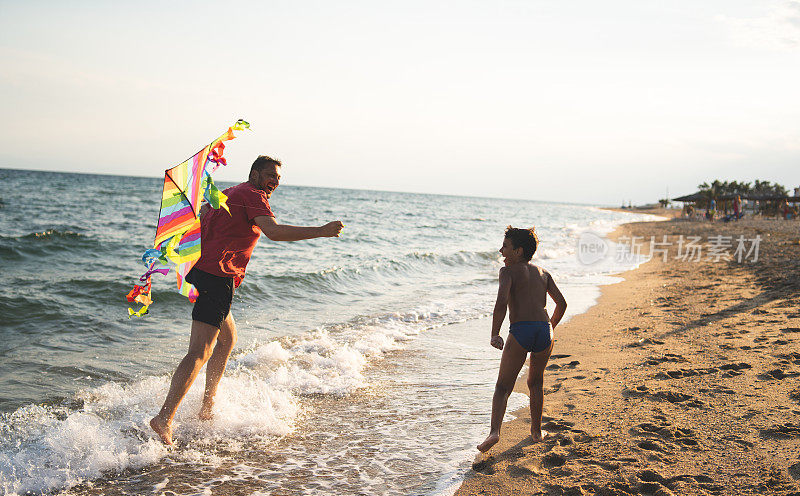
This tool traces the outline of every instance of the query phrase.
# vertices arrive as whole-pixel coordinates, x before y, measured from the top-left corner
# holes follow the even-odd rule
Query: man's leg
[[[514,387],[518,375],[526,359],[527,352],[510,333],[504,347],[492,404],[492,409],[490,433],[486,440],[477,447],[481,452],[486,452],[499,441],[500,428],[505,414],[508,398]]]
[[[543,406],[543,374],[553,348],[553,341],[546,350],[531,354],[528,379],[528,385],[530,392],[530,408],[532,424],[531,427],[531,436],[534,441],[541,441],[548,433],[541,431],[541,421]]]
[[[203,402],[199,415],[200,419],[205,420],[209,420],[214,416],[212,411],[217,388],[225,369],[229,357],[237,339],[237,334],[234,319],[230,312],[221,325],[216,344],[214,348],[213,353],[208,361],[206,371],[206,381]]]
[[[165,444],[172,445],[172,422],[176,413],[178,406],[190,388],[200,370],[210,357],[219,329],[207,323],[193,320],[189,348],[187,353],[178,366],[172,378],[169,391],[160,412],[150,422],[151,427],[157,432]]]

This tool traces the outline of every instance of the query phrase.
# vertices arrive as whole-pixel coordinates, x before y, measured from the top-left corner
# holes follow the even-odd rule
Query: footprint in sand
[[[798,462],[788,467],[788,472],[795,480],[800,479],[800,462]]]
[[[659,443],[654,440],[645,440],[637,443],[637,446],[642,449],[649,451],[666,452],[666,448]]]
[[[663,345],[665,341],[661,341],[656,339],[644,338],[624,346],[630,348],[641,347],[649,345]]]
[[[546,395],[554,393],[560,390],[561,386],[561,383],[556,383],[550,387],[543,390],[543,394]]]
[[[573,422],[562,420],[550,420],[542,425],[542,429],[548,432],[559,432],[569,430],[574,426]]]
[[[667,362],[684,362],[689,361],[681,355],[674,354],[668,353],[663,353],[663,354],[655,356],[648,357],[645,362],[646,365],[656,365],[661,364]]]
[[[734,370],[738,371],[740,370],[753,368],[749,363],[741,362],[738,363],[729,363],[718,366],[720,370]]]
[[[661,371],[654,375],[654,378],[661,379],[676,379],[701,375],[705,375],[718,372],[721,370],[725,372],[724,376],[741,375],[741,370],[753,368],[750,364],[742,362],[738,363],[730,363],[724,364],[718,367],[713,367],[690,369],[684,369]]]
[[[666,478],[664,481],[664,485],[669,488],[677,494],[685,494],[692,493],[694,492],[690,489],[696,484],[703,489],[714,493],[722,491],[724,487],[714,483],[714,479],[701,473],[700,475],[682,475]]]
[[[736,391],[727,387],[723,386],[716,386],[711,389],[711,390],[718,393],[729,395],[736,395],[737,393]]]
[[[644,397],[651,389],[645,385],[641,385],[634,388],[627,388],[623,389],[622,394],[623,397]]]
[[[787,423],[760,430],[761,437],[776,439],[788,439],[800,437],[800,425],[796,425],[791,423]]]
[[[722,438],[725,440],[731,441],[740,445],[746,448],[752,448],[754,445],[754,443],[743,439],[737,436],[733,435],[729,435]]]
[[[472,470],[479,473],[486,475],[492,475],[496,472],[493,466],[496,461],[494,457],[490,456],[485,458],[480,455],[478,455],[472,465]]]
[[[759,379],[771,381],[772,380],[780,380],[784,379],[788,377],[796,377],[800,375],[800,373],[796,372],[787,372],[779,368],[775,368],[777,369],[770,370],[759,376]]]
[[[563,466],[567,462],[565,454],[559,452],[555,452],[551,451],[543,457],[542,462],[543,466],[548,468],[559,467]]]
[[[794,352],[790,353],[773,355],[777,358],[779,358],[788,362],[800,365],[800,353]]]
[[[506,470],[509,476],[513,478],[526,477],[530,477],[540,475],[543,471],[541,467],[537,467],[532,464],[528,465],[524,465],[509,465]]]
[[[654,470],[648,469],[638,473],[637,476],[640,481],[647,483],[657,483],[659,486],[667,484],[667,480],[660,474]],[[654,492],[653,490],[649,492]]]
[[[667,401],[674,404],[684,404],[687,406],[700,408],[704,406],[705,403],[691,395],[679,392],[671,391],[659,391],[651,394],[649,396],[654,399]]]
[[[651,451],[659,451],[664,452],[664,444],[683,449],[688,448],[698,449],[699,443],[695,438],[696,434],[694,430],[686,427],[676,427],[665,419],[658,422],[647,422],[639,424],[630,430],[634,436],[641,437],[647,437],[648,439],[639,443],[638,447]],[[647,441],[652,441],[654,444],[648,444]]]

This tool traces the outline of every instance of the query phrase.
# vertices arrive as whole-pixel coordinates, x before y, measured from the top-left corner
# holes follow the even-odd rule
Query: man
[[[203,366],[207,363],[205,391],[199,417],[204,420],[211,419],[215,394],[237,336],[234,320],[230,312],[233,293],[244,277],[246,266],[261,233],[274,241],[293,241],[323,237],[338,237],[344,225],[338,220],[319,227],[303,227],[278,224],[267,200],[279,184],[281,162],[266,156],[259,156],[252,165],[248,181],[225,190],[230,214],[223,209],[214,210],[205,205],[200,209],[201,229],[201,256],[186,278],[199,292],[192,314],[192,326],[188,352],[178,366],[172,379],[167,397],[160,411],[149,423],[165,444],[172,445],[172,423],[179,405]]]

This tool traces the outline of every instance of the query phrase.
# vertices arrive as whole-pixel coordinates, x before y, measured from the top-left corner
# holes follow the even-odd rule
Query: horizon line
[[[342,187],[321,186],[300,184],[282,184],[282,186],[327,189],[334,189],[356,191],[383,192],[422,195],[447,196],[451,197],[489,199],[498,200],[515,200],[533,203],[540,203],[587,207],[606,208],[620,208],[612,204],[605,205],[593,203],[586,203],[568,202],[536,200],[517,198],[487,196],[469,195],[460,195],[449,193],[440,193],[408,191]],[[27,168],[23,169],[0,166],[0,170],[8,170],[28,172],[41,172],[57,174],[70,174],[133,178],[152,179],[162,179],[164,177],[143,175],[126,175],[110,173],[94,172],[61,171],[42,169]],[[219,180],[220,183],[227,182],[232,182],[227,180]]]

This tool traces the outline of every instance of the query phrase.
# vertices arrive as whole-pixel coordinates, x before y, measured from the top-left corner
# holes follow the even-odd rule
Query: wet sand
[[[540,443],[531,443],[529,409],[518,410],[516,420],[504,424],[500,441],[484,458],[479,457],[456,495],[579,494],[627,495],[632,494],[800,494],[800,386],[800,222],[761,219],[725,224],[676,220],[623,225],[612,237],[642,236],[647,240],[667,235],[672,245],[666,263],[660,256],[623,275],[624,282],[605,287],[597,305],[557,329],[554,350],[546,371],[543,426],[552,436]],[[758,261],[710,261],[704,248],[701,261],[675,260],[678,236],[700,236],[705,244],[714,235],[741,236],[750,239],[761,235]],[[527,393],[525,368],[516,385],[517,391]]]

